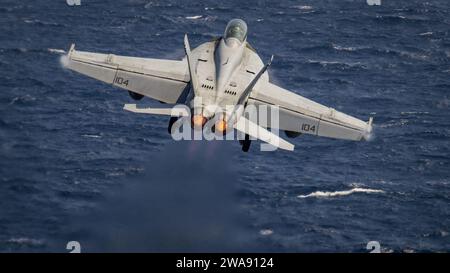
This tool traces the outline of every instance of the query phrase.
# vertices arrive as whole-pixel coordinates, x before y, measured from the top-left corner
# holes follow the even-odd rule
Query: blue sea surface
[[[267,1],[81,0],[81,6],[70,6],[64,1],[1,0],[0,6],[0,252],[66,252],[67,241],[79,241],[83,252],[100,251],[264,251],[287,252],[366,252],[368,241],[378,241],[383,252],[450,252],[450,1],[383,0],[381,6],[368,6],[365,0]],[[364,120],[374,116],[374,136],[370,142],[356,142],[304,136],[288,140],[297,146],[295,151],[261,152],[258,142],[253,142],[249,153],[242,153],[238,142],[174,141],[167,132],[168,117],[135,114],[123,111],[123,104],[133,102],[126,92],[62,68],[60,58],[73,42],[78,50],[142,57],[178,59],[183,58],[183,34],[188,33],[193,47],[222,34],[227,22],[234,18],[243,18],[249,26],[248,40],[264,61],[275,55],[269,74],[272,82],[303,96]],[[142,103],[154,103],[145,98]]]

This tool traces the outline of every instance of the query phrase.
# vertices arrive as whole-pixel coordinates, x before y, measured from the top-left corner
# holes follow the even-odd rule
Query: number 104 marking
[[[301,129],[303,131],[309,132],[307,131],[315,132],[315,125],[306,124],[302,124]]]

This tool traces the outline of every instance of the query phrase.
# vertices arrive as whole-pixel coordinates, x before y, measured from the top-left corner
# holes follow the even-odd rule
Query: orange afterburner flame
[[[207,120],[203,115],[194,115],[192,118],[192,124],[194,128],[203,128]]]
[[[220,121],[216,122],[215,128],[218,132],[225,133],[227,128],[227,122],[224,120],[218,120]]]

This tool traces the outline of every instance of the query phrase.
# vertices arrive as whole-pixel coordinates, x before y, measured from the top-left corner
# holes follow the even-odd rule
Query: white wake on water
[[[298,198],[302,198],[315,197],[319,198],[324,197],[329,197],[344,196],[349,195],[355,193],[384,193],[384,191],[382,190],[373,189],[365,188],[353,188],[353,189],[341,191],[327,192],[322,191],[318,191],[305,195],[299,195]]]
[[[189,20],[194,20],[199,19],[203,17],[202,15],[197,15],[195,16],[190,16],[184,17]]]
[[[48,50],[47,48],[48,52],[52,53],[61,54],[65,54],[66,52],[65,50],[61,49],[48,48]]]
[[[7,239],[7,243],[21,245],[37,246],[41,246],[44,245],[44,241],[40,239],[36,239],[24,237],[18,237],[16,238],[12,238],[8,240]]]

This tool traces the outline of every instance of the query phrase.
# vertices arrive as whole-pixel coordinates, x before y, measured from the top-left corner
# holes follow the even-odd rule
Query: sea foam
[[[303,198],[314,197],[318,198],[327,197],[333,197],[344,196],[349,195],[355,193],[384,193],[384,191],[382,190],[373,189],[365,188],[353,188],[353,189],[341,191],[328,192],[322,191],[318,191],[305,195],[299,195],[298,198]]]

